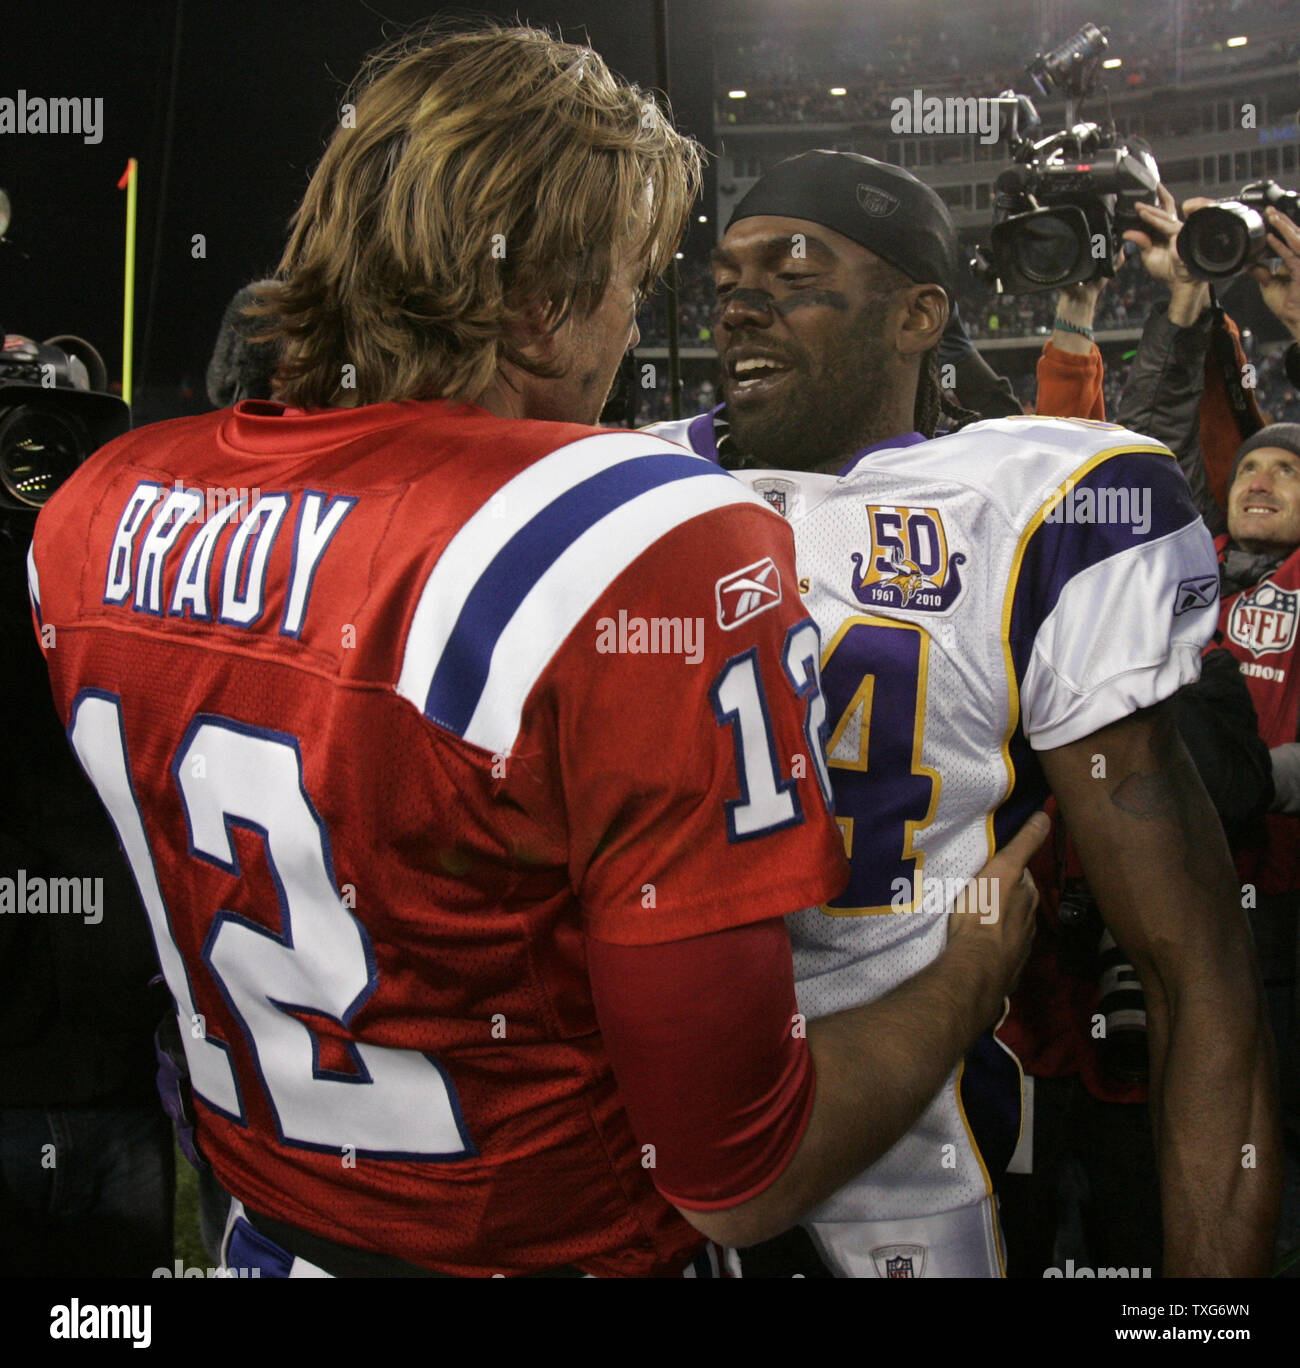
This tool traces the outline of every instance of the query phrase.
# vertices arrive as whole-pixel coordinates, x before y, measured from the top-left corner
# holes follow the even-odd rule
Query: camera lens
[[[75,470],[92,448],[87,435],[75,418],[55,410],[24,405],[0,414],[0,484],[9,500],[26,507],[40,508],[48,498]]]
[[[1020,224],[1013,247],[1015,265],[1026,278],[1038,285],[1049,286],[1070,281],[1080,258],[1081,246],[1078,236],[1070,223],[1050,212],[1035,215]]]
[[[1209,280],[1223,279],[1239,272],[1250,260],[1257,244],[1265,239],[1265,226],[1261,215],[1249,206],[1234,202],[1201,208],[1189,216],[1178,237],[1178,253],[1194,276]]]

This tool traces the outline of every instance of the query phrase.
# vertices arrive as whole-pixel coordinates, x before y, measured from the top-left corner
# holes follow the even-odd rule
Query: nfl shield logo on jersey
[[[926,1246],[911,1244],[900,1244],[878,1247],[870,1252],[879,1277],[889,1279],[914,1279],[923,1276],[926,1253]]]
[[[1286,652],[1295,641],[1300,593],[1283,589],[1266,579],[1249,592],[1242,593],[1234,603],[1229,616],[1228,633],[1231,640],[1257,655]]]
[[[752,488],[771,506],[784,517],[788,519],[794,515],[795,502],[798,487],[794,481],[774,478],[766,478],[753,480]]]
[[[872,545],[863,568],[864,555],[855,551],[851,557],[854,568],[852,587],[855,595],[864,606],[942,612],[952,606],[962,590],[959,568],[967,559],[960,553],[949,554],[947,538],[940,514],[936,508],[868,505],[866,511]]]

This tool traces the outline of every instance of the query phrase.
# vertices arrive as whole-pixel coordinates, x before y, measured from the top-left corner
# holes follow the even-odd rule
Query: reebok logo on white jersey
[[[1217,574],[1207,575],[1181,580],[1176,588],[1173,615],[1178,616],[1194,609],[1207,607],[1214,603],[1219,593],[1219,579]]]
[[[732,630],[763,611],[780,603],[782,595],[779,572],[773,560],[769,557],[717,580],[715,590],[719,625],[724,630]]]

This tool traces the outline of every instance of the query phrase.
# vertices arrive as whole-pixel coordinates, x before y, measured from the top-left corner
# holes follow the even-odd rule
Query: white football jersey
[[[873,1001],[926,966],[944,949],[951,896],[1043,801],[1047,791],[1034,751],[1072,743],[1193,681],[1216,625],[1218,577],[1215,552],[1172,454],[1153,440],[1102,422],[1025,417],[981,422],[939,439],[910,438],[866,452],[844,476],[758,470],[734,472],[791,521],[802,597],[821,634],[827,752],[838,820],[851,864],[850,885],[833,903],[790,916],[800,1010],[813,1018]],[[1019,1133],[1019,1069],[989,1035],[953,1074],[909,1134],[810,1217],[824,1251],[836,1223],[882,1222],[890,1243],[839,1261],[840,1270],[877,1267],[878,1276],[914,1276],[929,1237],[908,1240],[911,1227],[990,1197],[990,1167],[1005,1165]],[[652,430],[714,456],[710,415]]]

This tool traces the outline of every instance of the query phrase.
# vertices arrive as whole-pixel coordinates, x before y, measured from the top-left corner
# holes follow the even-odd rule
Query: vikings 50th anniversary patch
[[[963,589],[959,568],[967,559],[961,552],[950,553],[947,536],[937,508],[867,505],[866,510],[871,546],[866,556],[855,551],[851,558],[854,568],[852,586],[855,596],[863,606],[943,612],[954,604]]]

